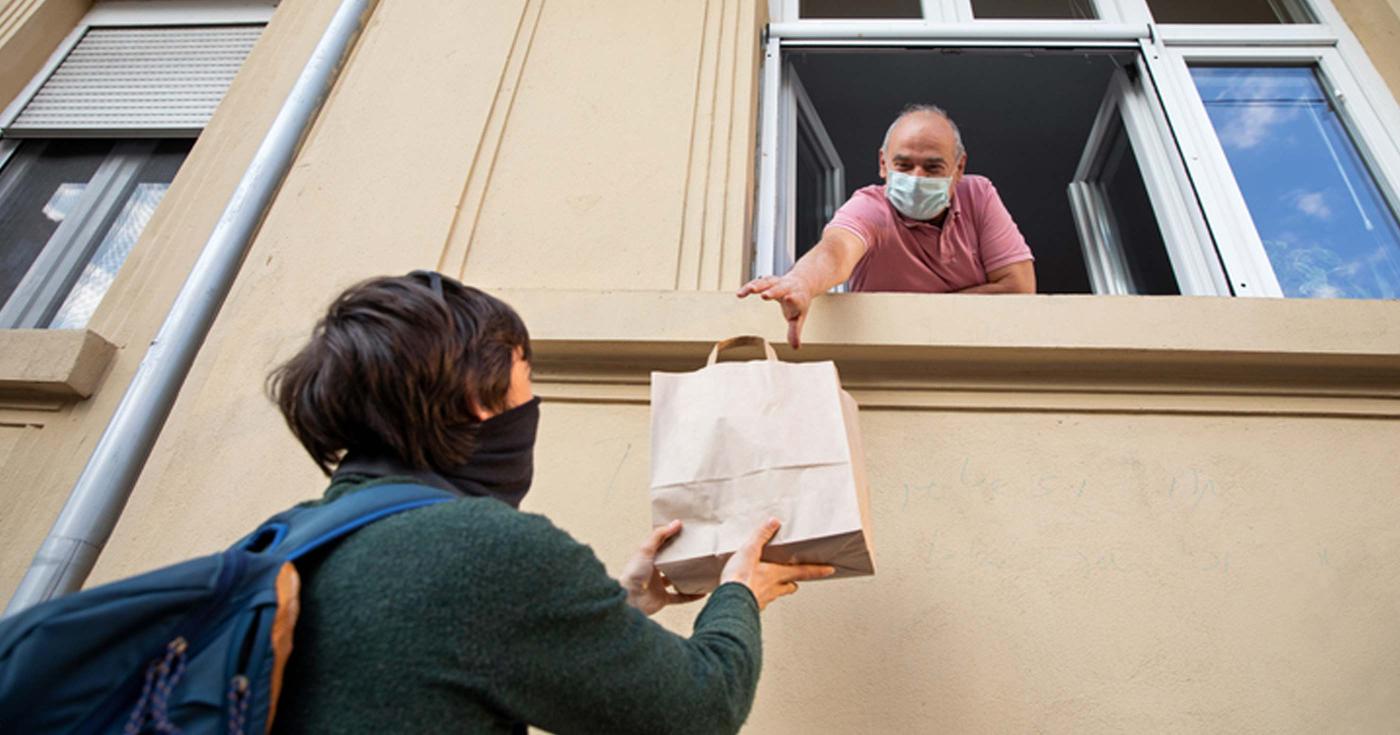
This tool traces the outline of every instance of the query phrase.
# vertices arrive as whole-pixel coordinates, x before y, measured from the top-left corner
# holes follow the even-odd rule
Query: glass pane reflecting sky
[[[1395,298],[1400,295],[1400,227],[1311,67],[1252,67],[1194,66],[1191,72],[1286,297]]]
[[[56,329],[74,329],[86,326],[151,217],[169,185],[165,183],[139,183],[127,200],[117,218],[96,250],[49,326]]]

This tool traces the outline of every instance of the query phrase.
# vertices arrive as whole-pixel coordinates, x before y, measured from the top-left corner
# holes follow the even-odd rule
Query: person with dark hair
[[[798,582],[831,574],[830,566],[768,564],[758,559],[779,525],[771,519],[725,565],[722,582],[699,612],[689,639],[670,632],[646,617],[667,605],[696,599],[671,591],[654,565],[655,553],[682,528],[677,521],[654,530],[614,581],[591,550],[542,517],[517,510],[531,483],[539,401],[530,393],[530,337],[520,317],[501,300],[436,273],[417,271],[406,276],[375,278],[352,287],[335,299],[306,346],[269,376],[268,390],[298,440],[332,481],[319,504],[405,480],[448,490],[462,498],[412,510],[376,522],[298,564],[304,580],[300,616],[272,731],[277,733],[524,732],[528,724],[555,732],[716,733],[737,731],[751,708],[761,665],[760,611],[772,600],[795,591]]]

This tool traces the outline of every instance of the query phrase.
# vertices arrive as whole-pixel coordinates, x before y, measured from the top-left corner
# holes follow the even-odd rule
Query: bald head
[[[907,107],[888,129],[879,154],[879,176],[888,182],[893,174],[898,174],[920,178],[949,179],[949,199],[955,199],[957,188],[964,174],[967,159],[959,131],[951,119],[939,108],[929,105]]]
[[[890,141],[897,128],[907,127],[921,123],[937,122],[942,123],[934,127],[944,127],[946,132],[951,135],[956,157],[960,158],[966,154],[960,131],[955,123],[942,108],[931,104],[912,104],[905,107],[888,128],[880,149],[888,151],[890,145]]]

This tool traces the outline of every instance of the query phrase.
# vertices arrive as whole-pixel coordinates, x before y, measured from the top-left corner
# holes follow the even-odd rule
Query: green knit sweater
[[[751,708],[761,665],[760,623],[756,601],[746,586],[724,584],[709,597],[688,639],[670,632],[626,604],[624,591],[589,549],[539,515],[520,512],[493,499],[466,498],[401,513],[365,527],[326,552],[297,563],[303,576],[302,608],[275,722],[275,733],[345,733],[510,732],[522,722],[556,733],[717,733],[737,731]],[[351,479],[331,485],[321,503],[403,478]]]

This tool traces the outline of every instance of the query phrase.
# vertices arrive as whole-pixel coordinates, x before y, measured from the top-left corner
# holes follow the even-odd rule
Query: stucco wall
[[[1397,422],[1046,413],[989,414],[866,410],[861,420],[868,451],[879,572],[875,578],[811,584],[765,613],[765,671],[749,731],[767,733],[858,732],[1385,732],[1400,725],[1394,693],[1400,684],[1400,639],[1389,624],[1400,611],[1392,573],[1400,548],[1393,448],[1400,439]],[[646,524],[648,408],[545,404],[538,489],[526,502],[595,547],[616,570]],[[664,614],[675,630],[686,631],[695,609]]]
[[[39,70],[58,45],[73,29],[92,4],[92,0],[0,0],[0,57],[4,63],[0,78],[0,110],[4,108]]]

